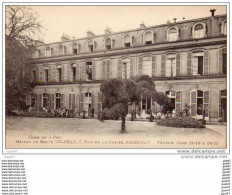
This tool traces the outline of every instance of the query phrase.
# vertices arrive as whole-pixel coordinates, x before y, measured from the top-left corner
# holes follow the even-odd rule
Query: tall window
[[[204,56],[203,52],[196,52],[198,53],[193,53],[192,56],[192,71],[193,75],[203,75],[203,56]]]
[[[197,23],[199,24],[194,25],[193,30],[193,38],[203,38],[204,37],[206,33],[205,34],[206,31],[205,26],[201,23]]]
[[[72,67],[73,80],[74,81],[76,81],[76,67]]]
[[[126,35],[125,37],[124,35],[124,46],[127,47],[131,47],[131,36],[130,35]]]
[[[166,97],[169,97],[171,101],[171,106],[169,107],[171,111],[175,109],[176,99],[176,92],[174,91],[167,91],[164,93],[168,96]]]
[[[149,31],[145,33],[144,36],[144,42],[147,46],[148,45],[153,43],[152,39],[153,41],[153,37],[151,32]]]
[[[122,79],[126,79],[130,77],[130,63],[128,62],[123,62],[122,67]]]
[[[176,74],[176,54],[169,54],[171,55],[167,55],[166,58],[166,77],[172,77],[174,76],[175,78]]]
[[[143,75],[147,75],[151,77],[152,75],[152,64],[151,57],[143,57]]]
[[[197,90],[197,113],[198,115],[202,115],[203,107],[203,91],[199,90]]]
[[[228,121],[227,120],[227,90],[221,90],[223,91],[218,91],[220,92],[219,95],[219,116],[222,120],[224,122]]]
[[[45,69],[45,73],[44,71],[45,75],[45,81],[47,84],[48,80],[48,69]]]
[[[191,91],[190,99],[191,105],[191,116],[204,115],[208,121],[209,113],[209,108],[210,96],[209,91],[196,90],[192,90],[194,91]]]
[[[77,54],[78,52],[78,47],[77,43],[73,43],[72,48],[72,52],[73,54]]]
[[[31,107],[35,107],[35,94],[31,94]]]
[[[43,95],[43,107],[46,108],[48,107],[48,95],[49,94],[45,93]]]
[[[92,79],[92,62],[86,62],[86,79],[87,81],[91,81]]]
[[[36,82],[36,70],[34,70],[32,71],[33,77],[33,82]]]
[[[57,68],[58,76],[58,81],[61,82],[62,80],[62,68]]]
[[[60,93],[56,93],[56,97],[55,95],[56,101],[56,109],[62,108],[61,107],[61,94]]]
[[[107,38],[105,41],[105,48],[108,50],[112,49],[112,42],[111,38]]]
[[[167,32],[167,40],[171,42],[172,41],[177,41],[178,39],[178,29],[174,27],[170,28]]]

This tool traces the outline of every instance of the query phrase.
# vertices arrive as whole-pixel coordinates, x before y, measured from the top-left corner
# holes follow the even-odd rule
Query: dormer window
[[[176,27],[172,27],[168,29],[167,34],[167,41],[172,42],[173,41],[177,41],[178,39],[178,28]]]
[[[224,35],[228,34],[227,33],[227,22],[225,19],[222,23],[221,28],[221,33]]]
[[[109,50],[112,49],[112,39],[109,37],[105,39],[105,49]]]
[[[77,43],[73,43],[72,48],[72,52],[73,54],[77,54],[78,52],[78,47]]]
[[[35,50],[34,55],[35,58],[39,58],[41,54],[40,50]]]
[[[53,55],[53,49],[51,47],[47,47],[46,50],[46,57],[49,57]]]
[[[193,33],[193,38],[197,38],[196,39],[200,38],[204,38],[206,35],[206,28],[205,24],[201,23],[198,23],[193,26],[193,30],[192,35]]]
[[[89,52],[93,52],[94,50],[94,41],[93,40],[89,40],[88,43],[88,48]]]
[[[143,40],[144,44],[149,45],[149,44],[153,44],[154,42],[154,34],[150,31],[148,31],[144,33],[143,36]]]
[[[123,39],[124,45],[124,47],[131,47],[132,45],[132,36],[128,35],[125,35]]]
[[[59,45],[58,50],[58,55],[62,55],[64,51],[63,52],[63,48],[64,50],[63,45]]]

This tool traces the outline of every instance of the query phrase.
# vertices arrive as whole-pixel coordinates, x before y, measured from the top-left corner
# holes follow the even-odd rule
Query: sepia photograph
[[[5,5],[5,59],[4,63],[5,85],[5,125],[4,136],[6,149],[210,149],[227,149],[227,126],[228,122],[227,75],[227,6],[223,5],[169,5],[165,6],[153,5],[142,6],[138,5],[109,6],[105,5],[43,5]]]

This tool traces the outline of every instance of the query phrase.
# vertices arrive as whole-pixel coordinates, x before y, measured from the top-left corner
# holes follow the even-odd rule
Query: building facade
[[[191,106],[191,116],[196,117],[202,117],[204,109],[206,120],[213,121],[226,121],[227,70],[227,51],[226,47],[227,41],[226,35],[227,29],[226,15],[215,16],[213,14],[209,17],[170,23],[148,27],[143,24],[137,29],[113,33],[107,28],[104,35],[95,35],[91,32],[87,32],[87,37],[80,39],[69,39],[65,34],[61,38],[61,42],[46,44],[39,41],[33,56],[29,61],[31,77],[36,84],[32,94],[27,95],[27,102],[33,106],[36,110],[46,107],[53,109],[59,108],[76,109],[79,113],[94,108],[94,112],[97,113],[101,110],[101,104],[102,98],[100,90],[101,82],[107,79],[114,78],[124,79],[133,77],[139,75],[149,75],[154,81],[157,90],[164,93],[170,97],[176,111],[182,110],[186,104]],[[140,105],[136,106],[138,114],[151,110],[155,112],[163,109],[153,100],[142,100]]]

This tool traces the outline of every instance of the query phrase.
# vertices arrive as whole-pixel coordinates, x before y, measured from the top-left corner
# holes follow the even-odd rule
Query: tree
[[[133,102],[137,103],[141,101],[141,98],[153,98],[157,99],[157,103],[163,104],[162,103],[163,99],[168,100],[169,98],[166,96],[162,97],[162,101],[160,97],[162,95],[161,94],[155,90],[155,86],[153,81],[152,80],[149,76],[145,75],[146,76],[141,76],[129,79],[120,80],[118,79],[111,79],[103,82],[101,85],[100,89],[103,95],[103,111],[102,115],[107,117],[113,119],[121,118],[122,122],[121,128],[121,132],[124,133],[125,131],[125,120],[126,116],[128,113],[128,108],[129,102],[133,103]]]
[[[6,55],[5,67],[6,73],[6,114],[10,114],[13,109],[23,109],[26,107],[25,100],[26,93],[27,93],[33,88],[33,84],[30,81],[30,77],[28,74],[28,68],[27,61],[32,55],[34,48],[35,43],[34,38],[36,34],[41,32],[42,27],[38,19],[37,15],[32,9],[21,6],[6,6],[6,20],[5,31],[6,49],[5,47]]]

